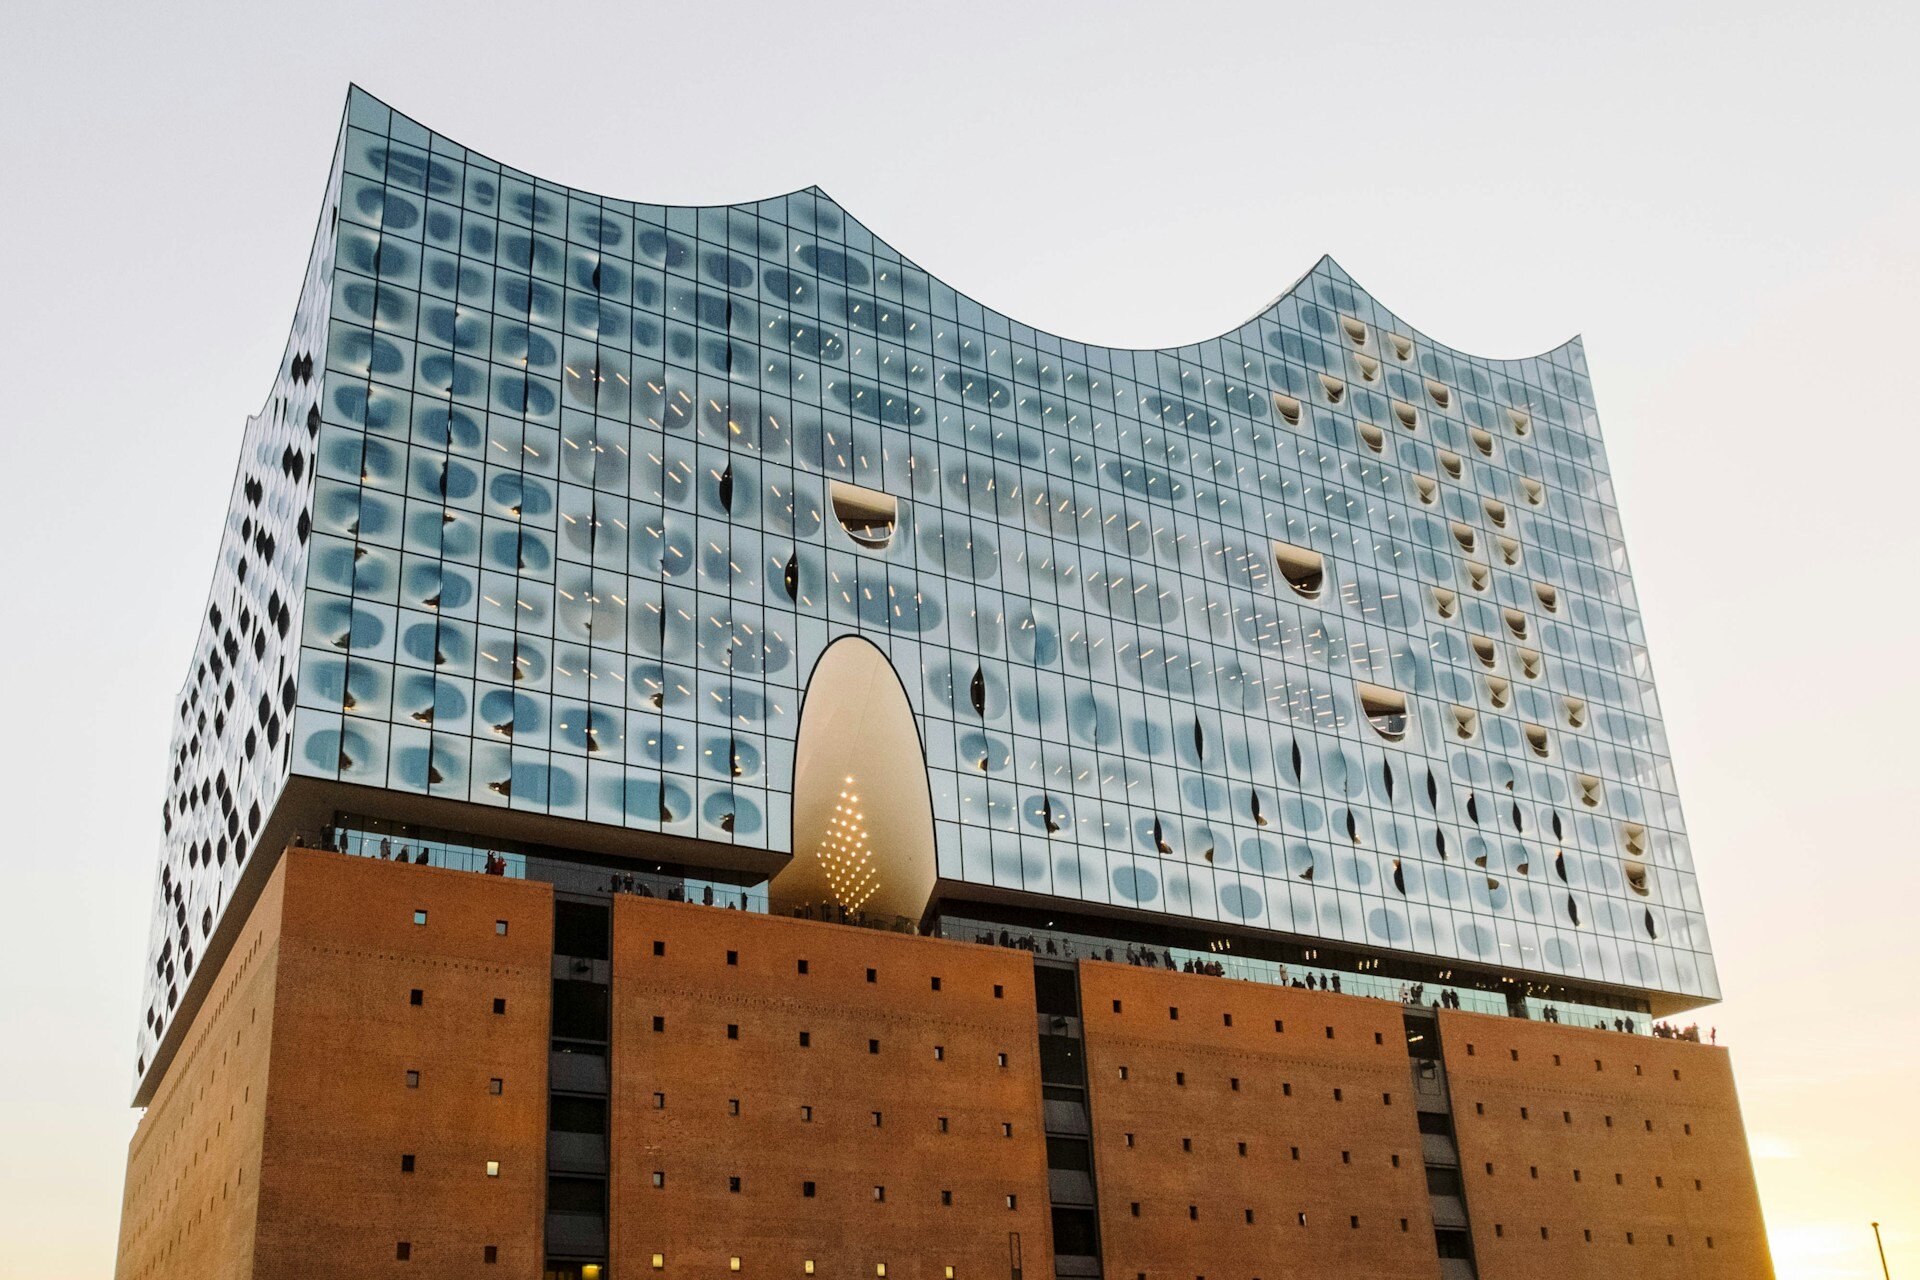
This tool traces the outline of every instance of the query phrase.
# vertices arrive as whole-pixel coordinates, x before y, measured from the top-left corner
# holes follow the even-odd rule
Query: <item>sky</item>
[[[264,400],[289,326],[349,82],[495,159],[610,196],[678,203],[738,202],[817,182],[896,248],[964,291],[1025,322],[1084,341],[1134,346],[1192,342],[1238,325],[1328,252],[1408,323],[1463,351],[1516,357],[1584,334],[1727,1000],[1700,1015],[1731,1048],[1776,1264],[1783,1279],[1878,1277],[1869,1220],[1883,1222],[1892,1274],[1920,1277],[1920,847],[1902,815],[1916,799],[1920,308],[1920,5],[1521,4],[1059,3],[627,3],[33,4],[3,0],[0,46],[0,473],[15,477],[0,508],[0,667],[12,680],[0,764],[9,813],[0,850],[0,1280],[106,1276],[112,1269],[169,725],[209,580],[245,416]]]

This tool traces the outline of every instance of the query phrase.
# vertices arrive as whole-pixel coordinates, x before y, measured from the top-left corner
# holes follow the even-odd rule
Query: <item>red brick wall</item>
[[[1483,1280],[1542,1277],[1769,1277],[1773,1274],[1728,1055],[1714,1047],[1459,1012],[1444,1012],[1441,1027],[1476,1252]]]
[[[255,1223],[273,1021],[282,877],[277,872],[263,891],[143,1117],[130,1144],[115,1274],[118,1280],[242,1280],[253,1275]]]
[[[545,885],[290,849],[251,914],[130,1145],[117,1280],[535,1275],[542,1259],[553,895]],[[1020,952],[621,896],[613,912],[611,1274],[697,1276],[745,1274],[846,1277],[1005,1277],[1015,1236],[1027,1276],[1052,1272],[1032,959]],[[1357,1276],[1429,1280],[1439,1274],[1400,1005],[1388,1002],[1089,961],[1079,968],[1104,1261],[1109,1280],[1284,1280]],[[1709,1047],[1447,1011],[1440,1022],[1468,1204],[1482,1277],[1771,1277],[1771,1266],[1726,1053]]]
[[[621,896],[614,913],[612,1268],[620,1276],[650,1273],[652,1254],[662,1254],[665,1275],[722,1276],[737,1256],[745,1274],[800,1277],[809,1258],[823,1277],[873,1277],[882,1263],[891,1277],[1006,1277],[1011,1234],[1018,1233],[1027,1276],[1051,1275],[1050,1232],[1032,968],[1027,956],[985,947]]]
[[[1206,1276],[1210,1280],[1377,1277],[1434,1280],[1438,1267],[1400,1007],[1387,1002],[1091,961],[1080,967],[1105,1272],[1110,1278]]]
[[[359,1276],[470,1277],[482,1270],[485,1245],[497,1246],[499,1275],[529,1276],[539,1272],[545,1185],[546,1084],[553,910],[551,890],[541,884],[294,849],[280,868],[285,887],[258,1242],[258,1276],[333,1280]],[[395,1258],[401,1240],[412,1247],[408,1263]],[[415,1172],[400,1171],[406,1153],[415,1156]],[[420,1072],[417,1089],[406,1085],[409,1070]],[[499,1176],[487,1176],[487,1161],[499,1161]],[[501,1095],[488,1091],[494,1077],[504,1081]],[[495,998],[506,999],[505,1014],[492,1012]],[[424,926],[413,923],[416,909],[428,912]]]

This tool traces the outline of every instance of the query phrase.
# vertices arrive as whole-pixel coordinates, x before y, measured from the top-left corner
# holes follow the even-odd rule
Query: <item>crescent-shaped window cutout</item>
[[[1279,572],[1296,594],[1307,600],[1318,599],[1323,591],[1325,580],[1324,558],[1321,553],[1275,540],[1272,545],[1273,552]]]
[[[1410,721],[1405,693],[1372,684],[1355,682],[1362,711],[1375,731],[1387,741],[1398,742],[1404,740]]]
[[[838,480],[830,481],[830,500],[836,518],[846,533],[856,544],[869,549],[878,550],[886,548],[893,538],[898,518],[898,502],[893,496]]]
[[[1650,889],[1646,864],[1640,860],[1626,859],[1623,863],[1625,878],[1628,886],[1635,894],[1645,897],[1650,896]]]

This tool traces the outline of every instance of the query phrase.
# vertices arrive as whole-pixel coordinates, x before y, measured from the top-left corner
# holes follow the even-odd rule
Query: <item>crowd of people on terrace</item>
[[[433,865],[430,847],[424,844],[415,852],[406,844],[394,845],[390,837],[382,836],[377,845],[356,850],[348,847],[348,840],[337,838],[333,829],[326,829],[320,834],[316,847],[323,851],[354,853],[379,860],[411,865]],[[504,856],[489,850],[484,852],[483,874],[501,876],[507,875],[508,863]],[[294,847],[305,847],[306,842],[303,835],[296,833],[291,842]]]
[[[657,881],[628,872],[612,874],[609,878],[609,891],[616,894],[625,893],[645,897],[658,897],[675,902],[689,902],[731,910],[744,910],[749,909],[745,892],[722,892],[717,895],[713,884],[703,885],[697,898],[685,882],[674,880]]]
[[[1696,1043],[1700,1043],[1702,1039],[1701,1028],[1696,1022],[1683,1027],[1663,1021],[1654,1023],[1651,1032],[1654,1037]],[[1717,1045],[1717,1027],[1712,1027],[1707,1034],[1707,1042]]]
[[[1198,957],[1177,962],[1170,949],[1127,946],[1117,952],[1113,946],[1083,945],[1084,958],[1219,977],[1237,976],[1250,981],[1263,980],[1252,974],[1230,974],[1223,963]],[[980,930],[975,936],[975,942],[1068,959],[1077,958],[1072,939],[1047,937],[1037,941],[1031,934],[1001,930]],[[1311,971],[1290,976],[1285,964],[1276,964],[1271,982],[1276,985],[1344,994],[1340,973]],[[1429,1001],[1426,983],[1401,984],[1398,990],[1398,1003],[1440,1009],[1463,1009],[1459,992],[1445,986]],[[1657,1037],[1697,1041],[1702,1039],[1697,1025],[1684,1028],[1657,1022],[1650,1032]],[[1634,1034],[1640,1029],[1631,1017],[1619,1016],[1610,1023],[1596,1019],[1594,1028]],[[1541,1010],[1541,1020],[1558,1024],[1562,1021],[1559,1009],[1549,1004]],[[1365,990],[1357,993],[1374,998],[1391,998],[1381,993]],[[1717,1044],[1717,1031],[1709,1031],[1709,1039]]]
[[[1198,957],[1176,962],[1171,949],[1128,945],[1120,949],[1087,945],[1085,958],[1215,977],[1232,977],[1223,963]],[[653,883],[628,871],[609,875],[609,891],[731,909],[748,909],[745,893],[716,895],[713,885],[703,886],[696,900],[682,881]],[[981,929],[976,942],[1068,959],[1078,958],[1072,939],[1047,937],[1037,942],[1031,934]],[[397,847],[384,835],[373,849],[352,850],[329,829],[322,832],[317,846],[324,851],[353,852],[401,864],[431,865],[430,850],[425,844],[415,853],[405,843]],[[1310,971],[1290,977],[1286,966],[1276,965],[1274,985],[1342,993],[1341,974]],[[1702,1033],[1699,1024],[1680,1025],[1662,1021],[1653,1023],[1649,1033],[1656,1038],[1701,1043]],[[1425,983],[1401,984],[1398,994],[1400,1004],[1427,1005]],[[1619,1016],[1610,1023],[1596,1019],[1594,1028],[1632,1034],[1640,1030],[1631,1017]],[[505,856],[485,850],[484,874],[505,876],[508,866]],[[1456,1009],[1463,1007],[1457,991],[1442,987],[1430,1007]],[[838,914],[841,922],[880,927],[855,911]],[[1561,1024],[1560,1010],[1548,1004],[1541,1009],[1541,1020]],[[1717,1028],[1709,1028],[1705,1040],[1717,1045]],[[291,842],[298,848],[306,843],[298,833]],[[886,927],[897,928],[899,922],[888,922]]]

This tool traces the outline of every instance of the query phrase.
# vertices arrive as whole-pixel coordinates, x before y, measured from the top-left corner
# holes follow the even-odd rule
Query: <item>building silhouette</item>
[[[1328,258],[1245,325],[1192,346],[1122,352],[1038,333],[957,293],[878,240],[817,188],[739,206],[667,207],[602,199],[491,162],[352,91],[291,336],[267,406],[248,423],[208,609],[176,719],[123,1222],[120,1276],[464,1273],[485,1266],[585,1280],[621,1275],[1284,1277],[1772,1274],[1726,1054],[1664,1024],[1720,995],[1580,341],[1516,361],[1449,350],[1387,312]]]

